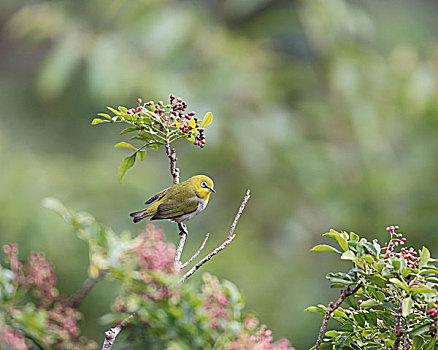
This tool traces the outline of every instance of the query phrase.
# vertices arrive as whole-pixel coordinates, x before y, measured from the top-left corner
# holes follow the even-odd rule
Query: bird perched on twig
[[[152,204],[144,209],[129,214],[135,223],[150,217],[150,220],[166,219],[180,223],[190,219],[206,208],[211,192],[215,192],[213,182],[207,175],[195,175],[187,180],[171,187],[163,190],[155,195],[145,202],[145,204]]]

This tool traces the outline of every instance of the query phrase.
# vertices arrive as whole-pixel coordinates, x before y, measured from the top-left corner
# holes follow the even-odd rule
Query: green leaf
[[[328,252],[332,252],[340,254],[341,252],[335,248],[331,246],[323,244],[322,245],[318,245],[312,248],[310,251],[317,251]]]
[[[94,118],[91,123],[91,125],[94,125],[102,123],[107,123],[110,121],[106,120],[103,120],[98,118]]]
[[[412,348],[411,346],[410,350],[420,350],[424,342],[424,340],[420,335],[419,337],[418,335],[414,337],[412,341]]]
[[[375,246],[372,244],[368,242],[364,242],[363,245],[365,246],[366,250],[366,251],[368,254],[372,254],[377,256],[378,254],[378,253]]]
[[[341,256],[341,259],[344,260],[354,260],[352,261],[356,260],[356,256],[354,252],[350,250],[345,251]]]
[[[374,262],[374,260],[372,256],[368,255],[365,255],[361,258],[367,263],[370,265]]]
[[[160,145],[164,144],[160,142],[153,142],[153,143],[146,145],[145,146],[145,147],[155,150],[159,149]]]
[[[380,262],[374,262],[373,264],[373,268],[377,270],[380,274],[385,266],[385,264]]]
[[[347,314],[341,309],[343,308],[339,308],[333,312],[333,315],[345,318],[348,318]]]
[[[389,281],[394,284],[398,286],[404,290],[408,292],[409,290],[409,288],[405,281],[402,281],[396,278],[390,278]]]
[[[315,312],[319,313],[323,315],[325,314],[325,312],[319,308],[315,306],[311,306],[307,308],[303,311],[308,312]]]
[[[136,158],[136,153],[134,153],[134,154],[123,159],[119,167],[119,171],[118,176],[120,182],[122,182],[123,178],[126,173],[126,171],[130,168],[134,166]]]
[[[101,113],[99,113],[96,115],[101,116],[110,120],[112,120],[111,116],[107,115],[109,114]]]
[[[114,148],[122,147],[131,148],[136,150],[138,149],[134,146],[126,142],[122,141],[123,142],[120,142],[114,145]]]
[[[127,108],[123,106],[119,106],[118,108],[120,112],[124,113],[122,114],[127,114],[128,110]]]
[[[380,303],[372,299],[369,299],[365,301],[361,304],[361,307],[365,308],[369,308],[381,305]]]
[[[413,301],[411,297],[407,297],[403,299],[402,304],[402,313],[403,317],[407,317],[410,313],[410,311],[413,305]]]
[[[337,284],[346,285],[350,285],[356,282],[357,279],[352,275],[346,273],[340,272],[336,273],[327,273],[326,278],[331,282]]]
[[[422,286],[420,287],[413,287],[409,289],[409,292],[412,294],[420,294],[431,293],[435,293],[435,290],[427,287],[426,286]]]
[[[425,324],[421,324],[413,328],[413,330],[409,333],[411,337],[413,337],[429,332],[430,327],[434,324],[431,322],[432,323]]]
[[[379,287],[384,288],[386,288],[386,283],[387,283],[385,279],[384,279],[379,275],[370,275],[366,277],[369,281],[373,283]]]
[[[379,291],[376,291],[376,295],[379,300],[379,301],[383,303],[385,301],[386,297],[386,296],[383,292]]]
[[[392,266],[393,266],[395,270],[399,270],[400,266],[401,265],[400,260],[396,259],[397,260],[392,261]]]
[[[330,337],[337,337],[337,336],[342,333],[340,333],[334,330],[329,330],[331,331],[327,331],[325,334],[325,336]]]
[[[438,275],[438,270],[437,270],[433,268],[427,268],[420,271],[421,274],[433,274]]]
[[[338,235],[336,238],[337,241],[340,246],[341,247],[343,251],[347,251],[348,249],[348,243],[346,239],[341,235]]]
[[[359,241],[359,236],[353,232],[350,232],[350,240],[355,241]]]
[[[204,117],[202,122],[201,127],[203,128],[211,124],[213,119],[213,116],[211,112],[207,112]]]
[[[68,209],[58,200],[54,198],[47,197],[43,199],[43,206],[53,211],[63,218],[66,222],[71,222],[72,218],[72,215]]]
[[[122,114],[117,110],[113,108],[108,106],[107,109],[111,111],[116,115],[118,116]]]
[[[377,314],[376,316],[375,312],[364,313],[366,321],[371,325],[376,326],[377,326]]]
[[[427,264],[430,258],[430,254],[429,250],[425,247],[423,246],[422,250],[420,252],[420,257],[419,266],[420,270],[425,264]]]
[[[356,322],[359,326],[363,327],[365,326],[365,322],[366,322],[364,314],[360,313],[361,314],[353,314],[353,317]]]
[[[428,341],[430,342],[426,343],[426,344],[423,348],[423,350],[433,350],[435,347],[436,342],[435,338],[432,339]]]
[[[144,160],[146,156],[146,150],[141,150],[137,152],[138,157],[140,161],[144,161]]]
[[[322,236],[329,238],[336,241],[337,240],[337,236],[338,236],[341,234],[336,231],[332,229],[328,232],[323,234]]]
[[[154,137],[146,132],[142,132],[137,135],[130,137],[129,141],[130,140],[140,140],[146,142],[154,141],[155,140]]]
[[[129,127],[125,129],[120,132],[120,135],[122,135],[126,134],[130,132],[137,131],[140,129],[136,127]]]
[[[381,319],[388,328],[393,326],[396,323],[395,318],[390,312],[392,312],[388,309],[384,310],[386,311],[375,311],[376,314],[379,319]]]

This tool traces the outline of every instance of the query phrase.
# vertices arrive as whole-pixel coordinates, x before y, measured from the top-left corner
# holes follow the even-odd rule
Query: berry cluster
[[[430,317],[434,318],[438,315],[438,311],[437,307],[433,307],[435,308],[432,308],[426,311],[428,312],[426,312]]]
[[[390,241],[386,243],[383,249],[386,250],[385,258],[388,258],[392,256],[405,259],[409,268],[418,268],[418,263],[421,259],[417,256],[417,252],[412,248],[407,248],[405,247],[401,248],[400,252],[395,252],[394,250],[397,246],[405,244],[406,240],[402,233],[398,232],[399,228],[398,226],[389,226],[385,229],[390,233]]]
[[[174,129],[179,135],[187,138],[193,141],[194,145],[203,148],[206,142],[203,128],[201,128],[201,120],[195,117],[195,112],[186,112],[188,105],[182,98],[171,95],[169,104],[164,104],[163,100],[158,102],[150,101],[143,103],[142,99],[138,98],[137,101],[138,107],[129,109],[127,113],[132,116],[136,115],[140,117],[142,113],[148,115],[151,121],[152,127],[157,130],[163,132],[165,127],[168,129]],[[153,114],[149,113],[153,110]]]

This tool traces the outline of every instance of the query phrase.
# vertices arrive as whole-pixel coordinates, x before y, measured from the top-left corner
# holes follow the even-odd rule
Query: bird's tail
[[[153,212],[149,209],[151,208],[146,208],[129,214],[132,218],[133,216],[133,222],[136,223],[148,217],[152,216]]]

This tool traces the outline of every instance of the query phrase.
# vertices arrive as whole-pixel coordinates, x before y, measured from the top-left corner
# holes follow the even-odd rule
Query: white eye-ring
[[[206,188],[207,186],[207,185],[206,181],[202,181],[201,183],[201,187],[202,187]]]

